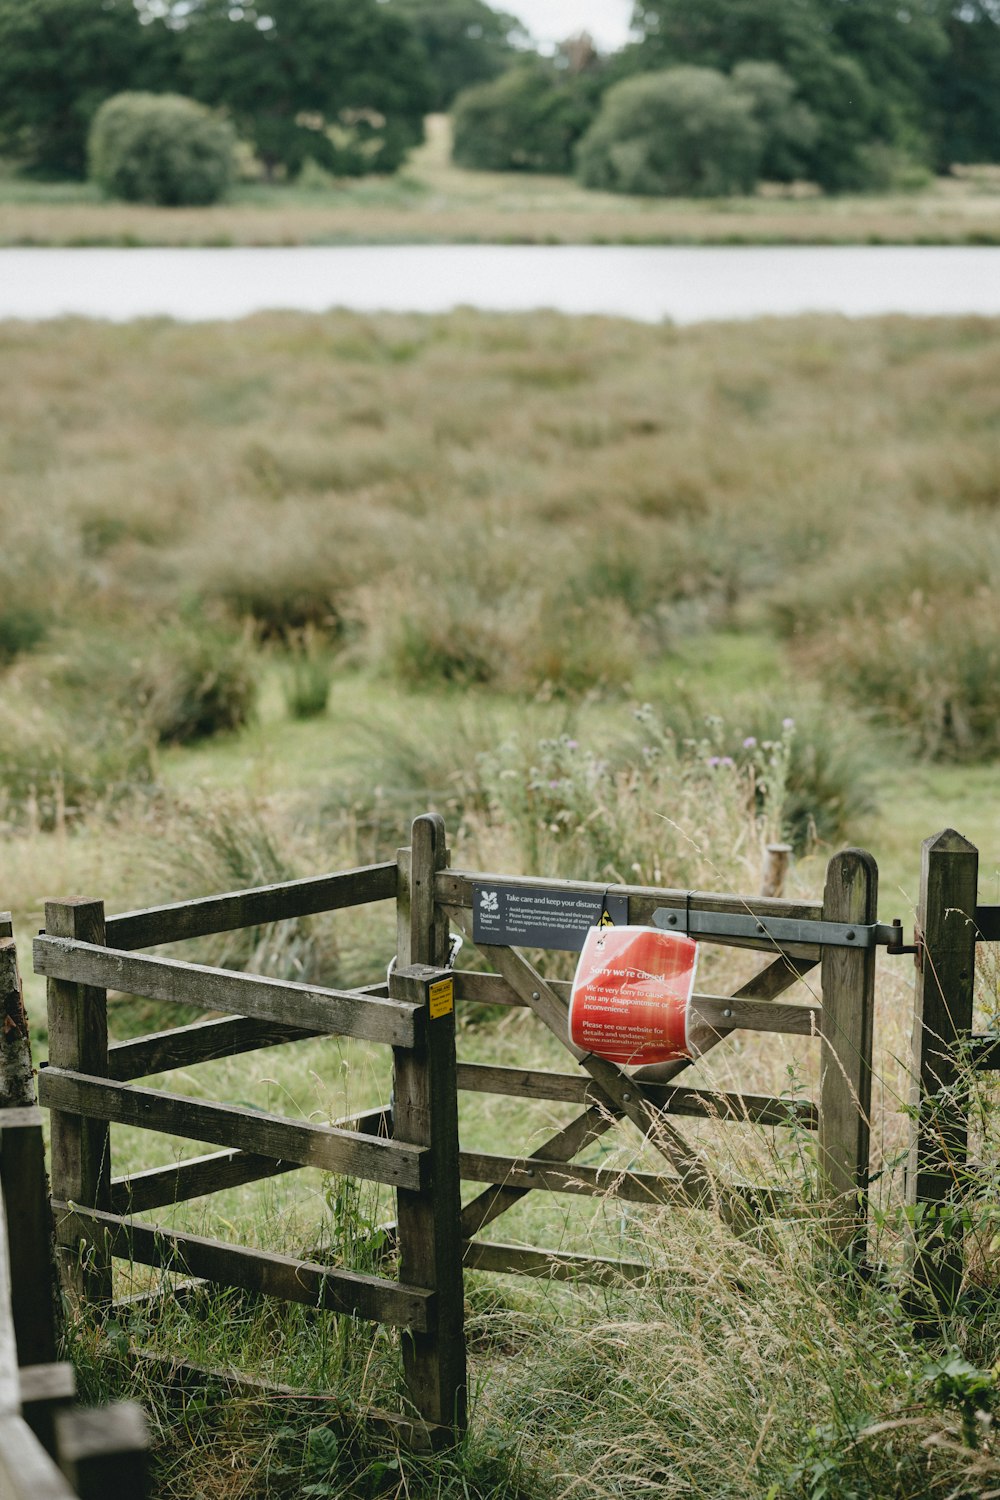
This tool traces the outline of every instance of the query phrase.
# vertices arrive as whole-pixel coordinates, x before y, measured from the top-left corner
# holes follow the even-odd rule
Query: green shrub
[[[134,670],[130,690],[150,737],[158,743],[186,743],[243,727],[252,717],[256,702],[257,678],[247,638],[205,627],[176,625],[164,630]]]
[[[315,630],[308,627],[288,640],[289,653],[283,676],[283,690],[287,709],[291,717],[301,720],[320,716],[325,713],[332,685],[333,667],[329,652]]]
[[[202,105],[180,95],[127,92],[110,97],[96,113],[89,137],[89,175],[110,197],[169,206],[213,204],[222,197],[234,176],[235,138],[230,127]]]
[[[574,147],[593,119],[596,106],[595,86],[587,75],[560,76],[551,65],[537,61],[514,68],[494,81],[472,87],[459,95],[453,111],[453,158],[460,166],[489,171],[530,171],[568,174],[572,169]]]
[[[758,176],[766,135],[755,117],[754,97],[713,68],[677,67],[628,79],[608,89],[596,119],[578,146],[576,158],[577,177],[587,187],[632,194],[708,196],[751,192]]]

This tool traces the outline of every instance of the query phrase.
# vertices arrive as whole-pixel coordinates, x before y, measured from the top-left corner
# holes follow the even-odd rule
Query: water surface
[[[184,320],[232,319],[265,309],[443,312],[462,305],[501,312],[550,308],[571,314],[608,314],[654,323],[667,318],[678,323],[816,312],[861,316],[895,313],[917,315],[1000,314],[1000,247],[550,247],[416,246],[187,249],[0,249],[0,317],[42,319],[71,314],[119,321],[160,314]]]

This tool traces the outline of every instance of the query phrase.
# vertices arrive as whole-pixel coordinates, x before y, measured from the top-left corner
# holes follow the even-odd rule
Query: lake
[[[185,249],[0,249],[0,318],[44,319],[69,314],[119,321],[160,314],[183,320],[231,319],[266,309],[442,312],[463,305],[500,312],[550,308],[571,314],[604,314],[651,322],[669,319],[681,324],[709,320],[820,312],[859,316],[895,313],[914,315],[1000,314],[1000,247],[685,247],[444,245],[419,246]]]

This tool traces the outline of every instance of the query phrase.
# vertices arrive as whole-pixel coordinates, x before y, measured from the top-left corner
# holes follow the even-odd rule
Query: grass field
[[[429,804],[447,817],[456,865],[753,892],[768,838],[794,840],[793,890],[817,895],[830,851],[851,840],[871,847],[882,866],[882,917],[911,921],[921,839],[952,823],[982,848],[982,900],[999,899],[1000,632],[997,627],[1000,327],[990,320],[810,319],[684,329],[538,316],[361,317],[340,312],[319,318],[271,314],[228,326],[8,324],[0,328],[0,894],[26,954],[46,896],[103,895],[112,910],[386,858]],[[503,1226],[511,1240],[646,1256],[657,1272],[646,1290],[561,1288],[469,1277],[475,1396],[471,1442],[457,1455],[423,1462],[332,1429],[309,1402],[279,1411],[261,1399],[178,1402],[128,1362],[127,1340],[364,1403],[391,1399],[397,1355],[388,1335],[219,1297],[171,1312],[164,1325],[75,1326],[75,1352],[86,1391],[137,1390],[156,1412],[158,1494],[175,1496],[608,1497],[765,1497],[782,1500],[982,1494],[1000,1482],[992,1412],[1000,1341],[988,1219],[977,1291],[936,1344],[920,1346],[900,1313],[898,1189],[913,969],[884,964],[877,1014],[876,1245],[888,1277],[864,1286],[812,1260],[801,1224],[754,1243],[733,1239],[711,1215],[640,1215],[611,1202],[530,1204]],[[387,1097],[387,1060],[364,1048],[311,1043],[202,1067],[171,1080],[180,1090],[321,1120]],[[307,1172],[175,1210],[177,1224],[275,1248],[353,1256],[387,1206]],[[393,950],[392,920],[344,914],[248,943],[199,948],[204,959],[349,985],[380,977]],[[781,1093],[814,1087],[817,1057],[809,1041],[750,1038],[718,1051],[698,1072],[720,1086]],[[805,1212],[814,1174],[809,1142],[788,1133],[697,1127],[705,1151],[727,1171],[758,1169],[793,1185]],[[460,1039],[466,1059],[558,1068],[561,1050],[526,1018],[469,1014]],[[468,1148],[534,1147],[566,1113],[480,1100],[462,1114]],[[115,1170],[173,1160],[189,1147],[116,1129]],[[977,1086],[978,1159],[995,1161],[993,1101],[983,1075]],[[164,1024],[164,1010],[113,1001],[118,1036]],[[753,968],[733,954],[709,962],[710,983],[736,982]],[[622,1131],[593,1162],[631,1164],[637,1143]],[[44,1055],[42,988],[29,978],[28,1000]],[[996,1015],[996,976],[983,967],[983,1024]]]
[[[765,190],[755,196],[717,200],[663,200],[631,198],[585,190],[568,178],[474,172],[454,167],[449,160],[449,121],[440,115],[429,119],[428,140],[396,178],[353,180],[310,189],[292,185],[242,184],[222,206],[193,209],[161,209],[103,201],[88,184],[42,184],[0,176],[0,245],[270,245],[398,243],[657,244],[1000,244],[1000,184],[997,166],[971,168],[912,192],[828,198],[798,191]]]

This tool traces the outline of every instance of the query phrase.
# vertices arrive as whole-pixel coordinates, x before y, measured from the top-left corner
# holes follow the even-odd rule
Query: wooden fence
[[[144,1414],[131,1402],[89,1411],[76,1407],[74,1371],[70,1363],[58,1360],[58,1321],[51,1272],[52,1224],[45,1171],[41,1110],[31,1105],[5,1103],[0,1109],[0,1497],[4,1500],[66,1500],[75,1495],[87,1500],[109,1500],[113,1495],[141,1499],[147,1493],[145,1463],[147,1441]],[[20,988],[9,918],[0,913],[0,987],[5,1021],[20,1011]],[[13,1028],[5,1028],[5,1042]]]
[[[916,922],[917,960],[913,1038],[910,1141],[906,1196],[914,1227],[914,1311],[919,1315],[953,1307],[965,1275],[964,1240],[971,1209],[980,1187],[968,1161],[969,1105],[974,1072],[1000,1070],[1000,1034],[975,1034],[973,1022],[978,947],[983,943],[1000,941],[1000,907],[978,903],[978,849],[960,834],[949,828],[923,844],[920,891]]]
[[[451,868],[443,821],[430,815],[414,822],[411,845],[391,861],[357,870],[106,917],[99,900],[49,902],[35,953],[36,970],[48,978],[50,1059],[39,1080],[41,1100],[52,1112],[52,1184],[61,1275],[69,1291],[105,1305],[112,1296],[111,1265],[116,1257],[400,1327],[408,1404],[432,1437],[451,1441],[467,1421],[462,1268],[556,1278],[642,1276],[645,1266],[484,1239],[483,1230],[533,1191],[599,1196],[717,1210],[739,1231],[783,1205],[767,1185],[725,1181],[684,1138],[677,1122],[709,1119],[815,1131],[829,1241],[858,1263],[866,1252],[874,978],[877,947],[904,953],[901,930],[877,924],[877,869],[870,854],[849,849],[830,860],[822,902],[513,877]],[[569,1045],[566,983],[545,979],[521,949],[568,946],[537,931],[529,944],[485,938],[474,911],[485,890],[577,907],[589,921],[612,906],[618,923],[666,926],[759,956],[753,972],[729,994],[694,996],[703,1053],[739,1029],[815,1036],[820,1054],[818,1099],[779,1099],[682,1085],[687,1059],[630,1071]],[[950,831],[926,844],[918,932],[911,1205],[933,1207],[953,1198],[968,1128],[957,1070],[969,1055],[978,1066],[1000,1066],[1000,1042],[970,1037],[976,938],[1000,936],[999,909],[976,906],[976,850]],[[245,1248],[162,1227],[144,1217],[156,1209],[304,1166],[392,1185],[398,1211],[386,1237],[398,1257],[396,1279]],[[335,1034],[386,1044],[393,1052],[393,1105],[322,1126],[140,1086],[135,1079],[290,1042]],[[388,983],[342,991],[233,972],[141,952],[167,943],[376,902],[396,903],[396,965]],[[563,1072],[458,1060],[454,1009],[465,1002],[529,1010],[569,1051],[577,1068]],[[461,1149],[458,1135],[458,1091],[580,1105],[577,1116],[535,1149],[514,1155]],[[222,1012],[224,1016],[125,1041],[108,1040],[107,990]],[[113,1176],[110,1125],[126,1124],[222,1148],[172,1166]],[[579,1156],[622,1120],[632,1123],[670,1171],[612,1171],[578,1162]],[[938,1292],[961,1276],[960,1242],[945,1238],[917,1256],[917,1272]],[[449,931],[457,926],[477,945],[492,971],[448,970]],[[818,970],[821,997],[787,1003],[787,991]],[[463,1207],[461,1181],[480,1187]],[[22,1420],[4,1405],[4,1422]]]

